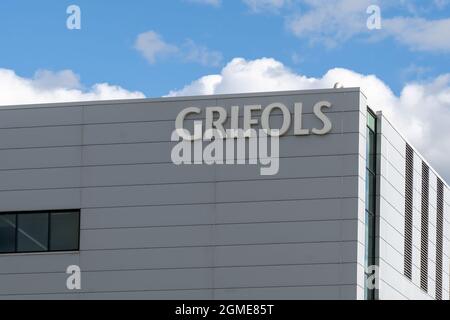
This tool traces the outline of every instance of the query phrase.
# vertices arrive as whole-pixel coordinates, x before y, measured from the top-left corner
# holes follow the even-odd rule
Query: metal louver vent
[[[420,283],[421,287],[424,291],[428,291],[428,240],[429,208],[429,168],[426,163],[422,162],[422,175],[421,216],[421,255],[420,260],[421,264],[420,269]]]
[[[405,174],[405,227],[404,250],[404,275],[412,281],[412,251],[413,245],[412,241],[413,233],[413,189],[414,167],[414,154],[413,150],[410,145],[406,144],[406,149]]]
[[[439,178],[437,181],[437,197],[436,232],[436,300],[442,300],[442,293],[443,263],[443,236],[444,204],[444,186],[442,181]]]

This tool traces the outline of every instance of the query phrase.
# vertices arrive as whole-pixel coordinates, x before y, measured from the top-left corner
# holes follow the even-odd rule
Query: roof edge
[[[213,95],[180,96],[176,97],[162,97],[154,98],[132,99],[99,100],[66,102],[27,104],[9,105],[0,105],[0,110],[39,108],[59,107],[78,106],[112,105],[120,104],[137,103],[169,102],[219,99],[245,98],[275,96],[290,95],[299,94],[304,95],[311,94],[338,93],[359,92],[364,95],[359,87],[352,87],[348,88],[328,89],[289,90],[287,91],[272,91],[262,92],[240,93],[219,94]]]

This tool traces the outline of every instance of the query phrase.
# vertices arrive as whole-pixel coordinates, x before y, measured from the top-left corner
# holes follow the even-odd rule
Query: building
[[[449,187],[381,113],[372,113],[360,88],[340,89],[97,102],[91,102],[5,107],[0,108],[0,299],[317,299],[449,299]],[[192,134],[193,120],[200,121],[206,127],[243,128],[265,126],[280,128],[278,171],[262,174],[263,157],[255,164],[174,164],[173,153],[178,143],[171,140],[177,119]],[[67,286],[81,280],[81,290]]]

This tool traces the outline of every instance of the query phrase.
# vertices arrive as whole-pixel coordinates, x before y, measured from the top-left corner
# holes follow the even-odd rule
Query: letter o
[[[291,123],[291,114],[288,108],[284,104],[280,103],[272,103],[264,109],[261,118],[261,124],[263,129],[267,135],[274,136],[281,136],[285,134],[289,130]],[[280,109],[283,114],[283,123],[281,128],[276,132],[272,132],[269,122],[271,112],[275,109]]]

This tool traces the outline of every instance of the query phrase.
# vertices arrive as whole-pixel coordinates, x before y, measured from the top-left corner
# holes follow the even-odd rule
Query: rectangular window
[[[16,215],[12,214],[8,214],[6,215],[0,215],[0,253],[10,253],[15,251],[16,245],[16,238],[15,234],[16,226]]]
[[[11,253],[29,253],[40,252],[63,251],[75,251],[79,250],[80,214],[79,210],[69,210],[67,211],[18,212],[16,213],[0,213],[0,254]]]
[[[376,191],[374,187],[376,183],[376,175],[372,172],[370,170],[366,169],[366,211],[367,211],[371,214],[375,214]]]
[[[370,171],[375,172],[376,170],[376,133],[368,128],[367,129],[367,146],[366,157],[367,167]]]
[[[31,213],[27,214],[17,214],[17,252],[31,252],[48,251],[48,213]]]
[[[77,250],[79,241],[79,232],[67,232],[67,230],[79,230],[79,213],[75,211],[70,212],[57,212],[50,214],[50,239],[49,237],[50,250],[54,251],[58,251]]]

